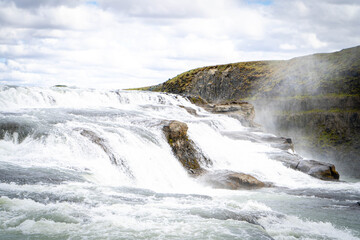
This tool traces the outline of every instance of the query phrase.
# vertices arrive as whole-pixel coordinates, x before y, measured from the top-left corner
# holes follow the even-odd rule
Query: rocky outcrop
[[[228,189],[234,190],[245,189],[254,189],[261,188],[266,186],[265,184],[254,177],[250,175],[247,174],[230,171],[225,170],[223,171],[216,171],[204,174],[204,175],[199,178],[199,180],[205,183],[210,185],[215,188]]]
[[[313,160],[301,160],[295,169],[308,174],[314,177],[324,180],[338,180],[339,178],[339,173],[335,170],[335,166],[334,165]]]
[[[244,127],[258,127],[261,125],[254,123],[255,114],[255,110],[253,105],[247,102],[241,101],[226,101],[215,103],[210,104],[205,100],[199,96],[189,95],[184,95],[189,101],[196,105],[201,107],[210,112],[217,114],[224,114],[228,116],[236,119],[240,121]],[[183,107],[191,114],[195,115],[194,110]]]
[[[199,180],[216,188],[229,189],[235,190],[238,189],[252,189],[264,187],[266,185],[254,177],[247,174],[230,171],[207,171],[201,166],[209,166],[212,164],[210,160],[202,154],[193,141],[189,139],[187,134],[188,126],[184,123],[174,120],[163,127],[163,131],[169,144],[170,145],[175,156],[181,163],[190,175],[198,177]]]
[[[163,127],[163,131],[168,142],[171,147],[174,154],[176,158],[180,161],[183,166],[190,174],[194,175],[198,175],[203,174],[204,170],[201,166],[201,164],[207,165],[211,164],[211,161],[205,157],[202,153],[196,146],[194,142],[190,139],[189,139],[187,134],[188,126],[184,123],[174,120],[168,124]]]
[[[254,106],[251,104],[247,102],[238,102],[234,101],[232,102],[228,102],[217,104],[209,105],[204,108],[214,113],[219,114],[224,114],[230,117],[234,118],[238,120],[242,123],[243,126],[250,127],[258,127],[259,125],[254,122],[255,113]]]
[[[313,177],[323,180],[338,180],[340,176],[336,170],[334,165],[332,164],[314,160],[306,160],[296,154],[292,154],[287,152],[281,152],[279,153],[274,153],[268,154],[270,159],[276,160],[282,162],[286,166],[293,169],[306,173]]]
[[[197,68],[181,74],[162,84],[141,89],[146,90],[168,92],[180,94],[189,94],[195,96],[199,96],[208,102],[215,103],[222,101],[237,100],[247,98],[256,99],[274,99],[280,97],[311,96],[328,94],[358,95],[360,91],[360,46],[326,54],[317,54],[296,58],[286,61],[262,61],[244,62]]]

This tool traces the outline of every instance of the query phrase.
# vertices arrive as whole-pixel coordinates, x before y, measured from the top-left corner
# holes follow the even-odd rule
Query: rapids
[[[258,139],[272,135],[242,126],[238,120],[221,115],[212,114],[192,104],[186,99],[176,95],[162,93],[100,90],[57,87],[49,88],[0,86],[0,239],[360,239],[360,181],[356,179],[344,179],[340,172],[342,182],[323,181],[286,167],[282,163],[268,158],[270,153],[283,154],[283,150],[277,149],[266,141],[254,142],[247,140],[243,136],[253,136]],[[176,120],[187,123],[189,136],[197,146],[213,163],[207,170],[232,170],[250,174],[264,182],[270,183],[272,187],[254,190],[227,190],[215,189],[189,176],[186,171],[174,156],[161,129],[168,120]],[[195,109],[197,115],[190,114],[184,107]]]

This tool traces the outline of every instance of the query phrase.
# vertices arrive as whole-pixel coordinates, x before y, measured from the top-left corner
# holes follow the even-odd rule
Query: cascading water
[[[286,167],[281,163],[268,158],[268,154],[281,151],[264,142],[253,142],[230,136],[245,134],[261,137],[269,135],[242,126],[238,120],[221,115],[211,114],[176,95],[154,93],[119,91],[108,91],[62,88],[48,88],[0,86],[0,239],[360,239],[359,213],[360,215],[360,182],[340,182],[323,181]],[[162,131],[162,127],[171,119],[187,123],[189,136],[197,146],[213,163],[208,170],[230,170],[249,174],[268,184],[272,187],[254,190],[227,190],[215,189],[191,177],[175,157]],[[189,114],[184,107],[196,109],[197,115]]]

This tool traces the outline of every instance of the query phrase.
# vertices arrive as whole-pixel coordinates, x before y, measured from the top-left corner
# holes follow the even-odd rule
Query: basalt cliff
[[[226,104],[245,101],[255,106],[256,114],[256,121],[262,125],[266,130],[279,135],[293,138],[295,145],[295,149],[303,155],[336,163],[352,176],[360,177],[360,46],[359,46],[332,53],[316,54],[283,61],[262,61],[244,62],[198,68],[183,73],[159,85],[139,89],[145,90],[175,93],[197,98],[201,98],[210,103]]]

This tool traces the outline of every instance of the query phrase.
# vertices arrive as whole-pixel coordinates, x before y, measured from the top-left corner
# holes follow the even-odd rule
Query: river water
[[[65,88],[48,88],[0,86],[0,239],[360,239],[360,181],[342,176],[339,182],[323,181],[286,167],[281,163],[268,158],[268,154],[282,151],[265,142],[253,142],[229,135],[253,134],[260,137],[270,135],[255,130],[243,127],[238,120],[221,115],[211,114],[176,95],[156,93]],[[215,189],[189,176],[186,171],[174,156],[161,129],[168,120],[177,120],[187,123],[189,137],[213,164],[207,167],[209,171],[226,169],[250,174],[264,182],[270,183],[272,187],[254,190],[229,190]],[[191,115],[184,107],[195,109],[198,115]]]

